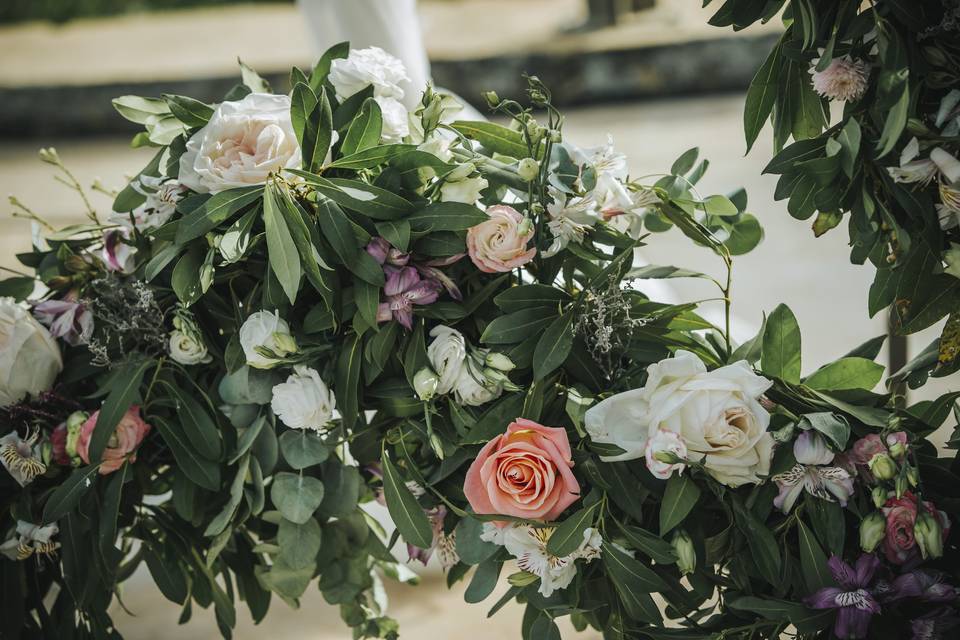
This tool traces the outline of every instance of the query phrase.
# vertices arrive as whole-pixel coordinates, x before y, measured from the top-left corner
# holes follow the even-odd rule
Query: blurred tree
[[[60,23],[82,17],[103,16],[142,11],[174,9],[198,6],[208,6],[237,4],[255,2],[281,2],[290,3],[294,0],[1,0],[0,5],[0,24],[11,23],[30,20],[43,20]]]

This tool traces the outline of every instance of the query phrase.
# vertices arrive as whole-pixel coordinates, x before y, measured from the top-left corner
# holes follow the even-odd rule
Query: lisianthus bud
[[[283,332],[274,332],[272,336],[275,346],[274,351],[277,355],[282,356],[298,351],[298,347],[295,339],[291,334]]]
[[[424,401],[428,401],[436,395],[439,383],[439,378],[436,373],[427,367],[423,367],[415,374],[413,382],[414,389],[420,399]]]
[[[911,465],[906,468],[906,473],[907,479],[911,487],[915,487],[918,485],[919,479],[918,469]]]
[[[902,459],[906,452],[906,447],[903,443],[896,442],[889,447],[889,454],[896,460]]]
[[[560,131],[552,128],[549,132],[549,138],[552,143],[558,143],[562,142],[562,135]]]
[[[922,509],[918,514],[916,522],[914,526],[914,535],[924,559],[940,557],[943,553],[943,538],[941,526],[936,517]]]
[[[909,489],[909,483],[906,474],[898,474],[894,482],[896,496],[899,500]]]
[[[493,108],[499,105],[500,101],[499,95],[494,91],[487,91],[482,94],[487,103],[489,107]]]
[[[685,530],[678,530],[674,535],[671,543],[674,551],[677,557],[677,566],[683,576],[695,572],[697,562],[696,553],[691,539]]]
[[[530,235],[533,231],[533,224],[530,219],[525,217],[519,224],[517,228],[517,233],[521,236],[525,236]]]
[[[446,182],[454,182],[466,179],[468,177],[476,171],[476,165],[471,162],[467,162],[458,166],[446,175]]]
[[[888,454],[883,453],[872,456],[868,464],[870,470],[875,477],[881,480],[888,480],[892,479],[896,476],[898,469],[896,464]]]
[[[486,355],[485,362],[486,366],[504,372],[508,372],[514,369],[515,365],[509,357],[504,354],[496,352],[491,352]]]
[[[865,552],[870,553],[874,551],[879,544],[885,537],[885,520],[883,516],[879,511],[875,511],[866,516],[861,522],[859,532],[861,549]]]
[[[879,509],[884,506],[888,498],[888,494],[887,490],[881,487],[877,486],[872,490],[871,497],[873,503],[875,507]]]
[[[540,168],[538,161],[532,158],[525,158],[519,161],[517,172],[519,177],[523,180],[528,182],[533,180],[538,176]]]

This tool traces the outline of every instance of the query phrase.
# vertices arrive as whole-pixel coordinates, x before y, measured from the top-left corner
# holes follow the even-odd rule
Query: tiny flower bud
[[[914,527],[914,536],[920,548],[921,554],[924,559],[941,557],[943,553],[943,537],[940,523],[934,516],[924,510],[918,514]]]
[[[67,270],[75,273],[79,272],[83,272],[90,269],[91,265],[82,257],[78,255],[71,255],[64,259],[64,266]]]
[[[415,374],[413,382],[414,389],[420,399],[424,401],[428,401],[433,398],[436,394],[439,383],[439,378],[436,373],[426,366]]]
[[[889,454],[896,460],[902,459],[906,452],[906,446],[900,442],[896,442],[889,447]]]
[[[533,225],[532,221],[528,218],[524,218],[522,222],[517,226],[517,231],[520,236],[524,236],[529,235],[533,233]]]
[[[885,536],[885,519],[879,511],[875,511],[866,516],[861,522],[859,532],[861,549],[865,552],[869,553],[873,552]]]
[[[872,490],[871,497],[873,503],[875,507],[879,509],[884,506],[888,498],[888,494],[887,490],[881,487],[877,486]]]
[[[485,362],[486,366],[504,372],[508,372],[514,369],[515,365],[511,359],[503,353],[495,352],[491,352],[486,355]]]
[[[894,478],[897,474],[898,469],[896,464],[888,454],[884,453],[873,455],[868,464],[869,468],[875,477],[881,480],[889,480]]]
[[[450,182],[455,182],[463,180],[470,176],[470,175],[476,171],[476,165],[471,162],[467,162],[460,165],[446,175],[445,181]]]
[[[678,530],[674,535],[671,542],[674,551],[677,557],[677,566],[683,576],[695,572],[697,560],[695,550],[691,539],[685,530]]]
[[[667,464],[675,464],[682,463],[685,461],[672,452],[664,450],[654,452],[653,457],[658,461]]]
[[[548,133],[550,141],[554,143],[558,143],[562,142],[562,135],[559,130],[551,129]]]
[[[906,469],[906,475],[910,486],[915,487],[919,484],[919,476],[917,468],[913,466],[908,466]]]
[[[909,483],[906,474],[902,473],[897,475],[894,481],[896,496],[899,500],[909,489]]]
[[[46,163],[55,165],[60,164],[60,159],[56,150],[53,146],[46,148],[41,148],[38,153],[40,160]]]
[[[494,91],[487,91],[482,94],[487,103],[489,107],[493,108],[499,105],[500,101],[499,95]]]
[[[281,357],[298,351],[298,346],[293,336],[287,333],[281,332],[273,332],[272,337],[276,346],[275,353]]]
[[[534,105],[541,106],[545,105],[547,100],[546,96],[543,92],[538,89],[530,90],[529,94],[531,101]]]
[[[520,178],[528,183],[533,180],[538,176],[540,168],[538,161],[532,158],[524,158],[519,161],[517,171]]]
[[[538,202],[535,202],[530,205],[529,210],[531,214],[536,215],[541,215],[544,213],[544,209],[543,205]]]

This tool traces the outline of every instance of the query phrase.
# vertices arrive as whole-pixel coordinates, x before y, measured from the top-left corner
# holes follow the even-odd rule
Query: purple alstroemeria
[[[839,466],[830,466],[834,459],[834,454],[827,446],[823,438],[811,429],[801,433],[794,443],[793,450],[797,463],[791,469],[772,478],[778,485],[780,492],[774,499],[774,505],[785,513],[789,513],[796,501],[804,490],[815,497],[829,501],[839,501],[844,507],[853,492],[853,480],[849,473]]]
[[[874,554],[862,554],[853,568],[837,556],[831,556],[827,565],[839,587],[824,587],[804,600],[807,606],[816,609],[838,609],[834,632],[837,637],[843,639],[856,639],[866,637],[871,617],[881,611],[880,605],[869,590],[875,574],[880,565],[879,559]]]
[[[110,271],[114,271],[127,273],[132,271],[133,267],[132,261],[133,253],[133,248],[126,241],[129,232],[125,229],[114,229],[104,233],[102,255],[102,259],[106,267]]]
[[[938,603],[946,603],[955,601],[960,594],[956,588],[945,581],[945,575],[940,572],[918,569],[903,574],[894,579],[880,597],[884,602],[898,600],[906,598],[917,598],[925,602]]]
[[[454,300],[462,300],[462,295],[456,283],[439,268],[453,264],[463,258],[466,254],[456,254],[448,257],[425,260],[419,259],[406,252],[401,251],[393,247],[388,241],[381,237],[373,237],[366,247],[367,253],[371,256],[383,267],[385,275],[389,276],[390,272],[400,267],[411,266],[417,270],[422,279],[434,281],[443,287]]]
[[[912,640],[945,640],[949,638],[956,638],[955,628],[960,624],[960,617],[957,617],[955,609],[943,607],[911,621]]]
[[[62,339],[69,344],[73,346],[86,343],[92,334],[94,326],[94,319],[92,313],[80,302],[69,300],[46,300],[36,305],[33,310],[34,315],[38,320],[49,328],[51,335]]]
[[[366,251],[370,255],[382,266],[402,267],[407,265],[410,259],[410,254],[399,250],[393,247],[388,241],[381,237],[373,237],[366,247]]]
[[[412,329],[413,313],[413,305],[429,305],[437,300],[442,286],[434,280],[425,280],[421,278],[417,270],[412,267],[386,270],[386,282],[384,288],[385,302],[380,303],[376,319],[381,323],[393,319],[409,330]]]

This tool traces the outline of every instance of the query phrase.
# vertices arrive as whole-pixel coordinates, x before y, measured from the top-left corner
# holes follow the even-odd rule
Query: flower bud
[[[458,166],[447,174],[445,178],[446,182],[457,182],[465,179],[476,171],[476,165],[471,162],[467,162]]]
[[[697,559],[695,550],[691,539],[685,530],[678,530],[674,535],[671,542],[674,552],[677,557],[677,566],[683,576],[695,572]]]
[[[280,332],[274,332],[272,335],[276,347],[274,351],[278,356],[282,356],[297,352],[298,348],[297,344],[293,336],[288,333]]]
[[[872,501],[874,505],[878,509],[882,507],[886,504],[888,498],[888,494],[887,490],[881,487],[877,486],[872,490],[871,497]]]
[[[896,442],[889,447],[889,453],[895,460],[899,460],[903,458],[906,452],[906,446],[900,442]]]
[[[496,352],[491,352],[486,355],[485,362],[485,366],[504,372],[508,372],[514,369],[515,365],[509,357],[502,353]]]
[[[894,482],[895,490],[897,499],[900,499],[909,489],[909,483],[906,474],[900,473],[902,474],[898,474]]]
[[[482,94],[487,103],[489,107],[494,108],[498,106],[501,101],[499,95],[494,91],[487,91]]]
[[[41,148],[38,153],[40,160],[49,164],[57,165],[61,163],[58,153],[54,147],[49,147],[47,148]]]
[[[894,433],[890,433],[886,436],[885,441],[890,455],[896,460],[901,460],[906,453],[907,449],[907,434],[903,431],[899,431]]]
[[[939,521],[932,515],[924,510],[921,510],[917,517],[914,527],[914,536],[920,548],[921,554],[924,559],[937,558],[943,554],[943,539],[941,527]]]
[[[76,255],[70,255],[64,259],[64,267],[69,271],[75,273],[83,272],[89,270],[91,266],[82,256]]]
[[[896,464],[888,454],[884,453],[880,453],[873,456],[870,460],[868,464],[870,471],[877,479],[884,480],[889,480],[894,478],[897,474],[898,469]]]
[[[65,451],[71,459],[78,459],[77,446],[83,424],[88,420],[89,414],[83,411],[76,411],[69,416],[66,421],[67,435],[65,445]]]
[[[530,158],[524,158],[519,161],[517,171],[520,178],[527,182],[534,180],[539,174],[540,166],[537,160]]]
[[[653,453],[653,457],[658,461],[667,464],[675,464],[684,463],[684,460],[671,451],[660,450]]]
[[[423,367],[415,374],[413,382],[414,389],[420,399],[424,401],[428,401],[436,395],[439,383],[439,378],[435,372],[427,367]]]
[[[919,476],[918,469],[912,465],[906,467],[906,473],[907,479],[911,487],[916,487],[919,482]]]
[[[517,231],[520,236],[526,236],[532,234],[533,230],[533,225],[532,221],[528,218],[524,218],[517,226]]]
[[[549,140],[553,143],[562,143],[562,135],[561,131],[555,129],[551,129],[548,133]]]
[[[861,522],[859,531],[861,548],[864,552],[869,553],[873,552],[885,536],[885,519],[878,510],[867,515]]]

